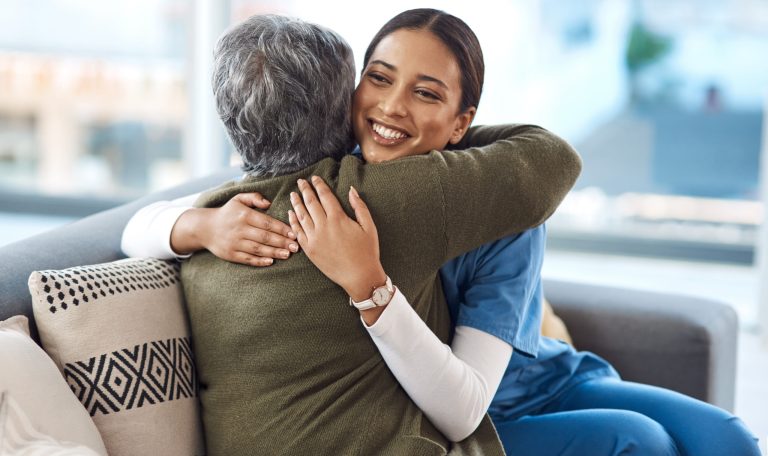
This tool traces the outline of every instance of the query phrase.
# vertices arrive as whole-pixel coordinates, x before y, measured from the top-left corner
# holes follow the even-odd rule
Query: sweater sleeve
[[[189,255],[179,255],[171,248],[170,239],[172,230],[177,220],[183,213],[192,208],[194,202],[200,194],[194,194],[170,201],[158,201],[142,208],[133,215],[124,229],[121,241],[121,250],[129,257],[149,257],[161,259],[181,259],[189,257]]]
[[[485,243],[538,226],[552,214],[574,184],[581,170],[581,160],[575,150],[564,140],[542,128],[530,125],[512,125],[497,127],[474,127],[460,145],[469,149],[432,153],[438,162],[437,171],[443,199],[447,260],[455,257]],[[474,144],[487,144],[479,147],[468,147]]]
[[[399,289],[374,326],[366,327],[387,365],[414,402],[443,434],[452,441],[461,441],[474,432],[486,413],[500,383],[513,351],[509,344],[488,333],[466,326],[457,326],[451,347],[442,343],[411,307]]]

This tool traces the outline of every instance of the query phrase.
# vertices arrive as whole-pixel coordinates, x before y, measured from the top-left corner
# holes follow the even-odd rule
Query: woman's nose
[[[383,114],[392,117],[404,117],[407,113],[407,109],[402,91],[396,90],[391,90],[382,96],[379,102],[379,107]]]

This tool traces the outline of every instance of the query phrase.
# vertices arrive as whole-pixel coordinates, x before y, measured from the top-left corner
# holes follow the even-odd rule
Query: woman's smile
[[[384,146],[397,146],[405,142],[409,137],[408,133],[395,127],[384,124],[374,120],[369,120],[370,132],[375,142]]]

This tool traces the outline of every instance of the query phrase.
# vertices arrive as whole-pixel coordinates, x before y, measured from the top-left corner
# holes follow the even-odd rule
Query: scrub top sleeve
[[[518,352],[531,357],[536,357],[538,351],[542,313],[541,302],[542,295],[541,278],[541,269],[545,245],[546,228],[542,225],[514,237],[508,237],[486,245],[479,249],[475,272],[463,291],[455,326],[467,326],[489,333],[508,343]]]

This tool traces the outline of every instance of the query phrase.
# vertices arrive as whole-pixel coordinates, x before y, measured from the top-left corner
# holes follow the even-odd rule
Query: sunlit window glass
[[[0,15],[0,176],[0,189],[52,195],[81,195],[128,198],[175,183],[185,178],[182,150],[185,123],[188,115],[185,67],[188,2],[183,0],[151,0],[95,2],[83,0],[10,0],[3,5],[4,14]]]

